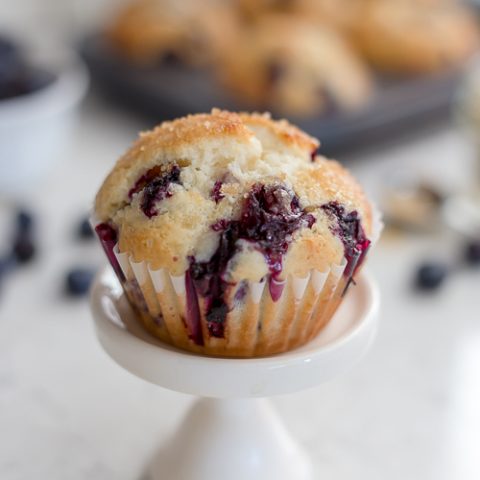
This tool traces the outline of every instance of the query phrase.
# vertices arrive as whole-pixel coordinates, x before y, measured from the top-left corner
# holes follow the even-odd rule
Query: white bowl
[[[85,94],[88,86],[88,72],[82,61],[72,52],[66,50],[58,51],[51,50],[38,51],[31,55],[33,64],[56,75],[55,80],[49,85],[33,93],[7,99],[0,101],[0,194],[16,197],[28,191],[34,183],[40,181],[60,157],[60,152],[67,142],[72,130],[75,110]]]

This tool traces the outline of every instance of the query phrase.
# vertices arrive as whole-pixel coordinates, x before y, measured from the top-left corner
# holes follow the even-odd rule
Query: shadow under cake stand
[[[147,478],[153,480],[313,480],[313,474],[309,459],[287,431],[280,419],[264,397],[290,393],[316,386],[333,378],[349,369],[367,352],[376,332],[379,302],[379,295],[375,284],[366,272],[358,277],[357,286],[351,288],[334,317],[316,338],[303,347],[286,353],[263,358],[235,359],[206,357],[179,350],[163,343],[146,332],[135,319],[135,315],[127,301],[117,280],[109,268],[98,274],[92,290],[91,307],[100,343],[113,360],[136,376],[167,389],[203,397],[194,404],[183,423],[170,441],[156,456],[148,468]]]

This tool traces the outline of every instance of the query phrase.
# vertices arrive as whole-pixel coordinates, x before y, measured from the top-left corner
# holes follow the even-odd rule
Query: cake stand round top
[[[315,386],[331,379],[347,370],[361,358],[370,346],[376,331],[379,303],[378,289],[370,276],[364,272],[359,277],[355,287],[351,287],[334,317],[318,336],[307,344],[292,351],[267,357],[247,359],[217,358],[198,355],[177,349],[156,339],[142,328],[122,291],[119,283],[109,267],[97,274],[91,293],[91,307],[100,343],[113,360],[135,375],[165,388],[185,393],[208,397],[226,398],[259,397],[290,393]]]

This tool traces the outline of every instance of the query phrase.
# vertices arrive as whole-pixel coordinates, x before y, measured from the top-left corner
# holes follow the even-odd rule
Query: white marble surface
[[[96,341],[86,301],[66,301],[61,294],[62,272],[72,264],[98,264],[104,260],[95,245],[80,245],[72,240],[72,227],[87,207],[103,176],[143,124],[90,98],[82,110],[77,135],[47,183],[30,193],[38,213],[42,253],[34,265],[26,267],[1,286],[0,297],[0,479],[5,480],[111,480],[138,479],[144,461],[176,427],[193,399],[145,383],[117,367],[103,352]],[[476,480],[480,479],[480,272],[460,272],[451,277],[440,295],[418,296],[409,289],[412,272],[418,260],[433,252],[452,254],[455,244],[446,236],[434,238],[404,238],[382,243],[369,262],[381,286],[383,299],[381,331],[371,353],[358,367],[340,379],[316,389],[274,399],[274,403],[293,432],[312,456],[320,479],[345,480]],[[470,153],[462,138],[453,129],[444,128],[423,137],[383,151],[363,155],[352,166],[370,189],[409,164],[455,185],[461,181]]]

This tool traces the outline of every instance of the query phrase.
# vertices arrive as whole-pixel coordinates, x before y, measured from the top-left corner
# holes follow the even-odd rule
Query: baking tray
[[[288,117],[291,121],[321,140],[323,153],[327,153],[377,144],[394,137],[400,133],[417,130],[427,124],[447,116],[461,75],[459,71],[451,71],[442,74],[413,78],[391,79],[378,77],[376,91],[367,106],[353,113],[335,111],[323,116],[304,118]],[[218,84],[209,71],[179,66],[138,67],[129,63],[112,50],[100,34],[88,36],[82,43],[80,50],[90,69],[93,79],[102,90],[117,101],[129,107],[147,114],[156,122],[192,113],[209,111],[213,107],[235,110],[249,109],[234,99]],[[282,116],[272,111],[274,117]]]

